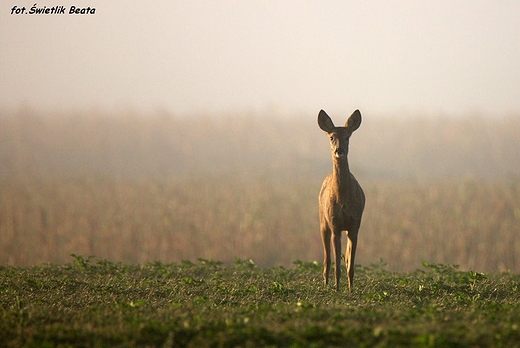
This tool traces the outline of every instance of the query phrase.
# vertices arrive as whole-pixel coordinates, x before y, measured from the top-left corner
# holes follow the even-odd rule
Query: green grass
[[[350,346],[381,347],[406,346],[429,347],[488,347],[520,347],[520,275],[511,273],[485,274],[458,270],[456,266],[423,263],[420,269],[406,273],[388,272],[382,264],[356,268],[355,291],[349,294],[343,282],[343,292],[336,293],[331,286],[323,286],[320,263],[297,261],[290,267],[260,268],[253,261],[237,259],[233,264],[225,265],[218,261],[200,259],[196,264],[188,261],[169,264],[155,262],[142,265],[128,265],[74,255],[73,262],[60,265],[46,264],[28,268],[0,266],[0,347],[113,347],[147,346],[152,347],[228,347],[232,346],[251,347],[259,346],[308,347]]]

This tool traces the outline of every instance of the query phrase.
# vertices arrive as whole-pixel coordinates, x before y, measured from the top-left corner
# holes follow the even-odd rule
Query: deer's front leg
[[[331,247],[331,232],[329,228],[328,228],[324,222],[320,227],[323,246],[324,252],[324,258],[323,263],[324,267],[323,272],[323,276],[325,285],[329,284],[328,283],[329,274],[331,261],[330,255]]]
[[[348,282],[349,291],[352,291],[353,287],[354,270],[355,266],[354,264],[357,245],[357,230],[353,231],[349,231],[347,236],[346,251],[345,257]]]

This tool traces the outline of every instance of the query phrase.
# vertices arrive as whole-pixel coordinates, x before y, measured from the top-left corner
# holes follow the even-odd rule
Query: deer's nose
[[[345,153],[344,149],[340,148],[337,148],[335,151],[335,157],[339,158],[344,156],[345,154]]]

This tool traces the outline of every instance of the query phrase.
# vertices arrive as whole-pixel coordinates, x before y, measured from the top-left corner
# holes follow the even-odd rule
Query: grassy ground
[[[292,267],[259,268],[250,260],[237,259],[233,264],[224,265],[220,262],[202,259],[195,263],[188,261],[170,264],[158,262],[141,265],[127,265],[74,255],[73,262],[60,265],[43,265],[27,268],[0,266],[0,347],[45,347],[62,346],[95,347],[110,346],[189,347],[270,346],[299,347],[352,346],[385,347],[390,346],[451,347],[520,347],[520,275],[511,273],[485,274],[458,270],[455,266],[424,263],[420,269],[406,273],[391,273],[381,265],[357,268],[354,293],[338,292],[322,284],[320,264],[296,261]]]

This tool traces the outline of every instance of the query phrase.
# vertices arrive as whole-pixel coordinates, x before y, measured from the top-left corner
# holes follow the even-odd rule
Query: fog
[[[164,113],[147,114],[125,113],[112,114],[91,112],[77,113],[44,113],[29,109],[12,113],[3,113],[0,117],[0,177],[9,180],[26,176],[51,178],[58,177],[88,177],[97,175],[123,177],[214,176],[224,175],[245,176],[248,180],[269,177],[281,182],[304,181],[319,188],[319,184],[332,167],[327,136],[319,128],[314,115],[307,120],[300,116],[288,117],[237,113],[218,117],[203,115],[187,118]],[[371,118],[364,115],[362,126],[353,134],[350,144],[349,158],[353,172],[361,179],[442,179],[471,178],[500,180],[520,176],[520,119],[515,117],[494,119],[474,116],[455,118],[444,117],[398,118]],[[344,124],[347,115],[331,115],[337,125]]]
[[[234,257],[253,258],[261,265],[290,265],[295,259],[316,260],[321,258],[316,199],[322,180],[332,167],[327,138],[315,123],[319,109],[325,109],[339,126],[355,109],[361,109],[363,123],[351,138],[349,156],[350,167],[366,191],[367,203],[357,261],[365,265],[388,259],[392,270],[414,269],[423,261],[462,265],[462,269],[489,271],[518,270],[518,250],[520,151],[520,2],[516,1],[365,1],[361,2],[275,1],[119,1],[79,0],[73,5],[91,14],[69,14],[71,3],[31,2],[0,2],[0,263],[23,265],[68,261],[71,253],[130,263],[204,258],[232,262]],[[32,10],[63,9],[64,14],[29,14]]]
[[[95,14],[68,15],[70,3],[37,3],[38,8],[62,5],[68,9],[65,14],[47,15],[11,14],[13,6],[31,8],[35,2],[1,2],[0,10],[0,105],[5,108],[17,108],[25,105],[48,110],[115,110],[128,109],[146,112],[162,109],[176,115],[258,112],[264,114],[294,114],[313,118],[319,109],[324,108],[332,114],[346,114],[358,107],[368,118],[377,115],[442,115],[455,116],[476,113],[487,116],[519,115],[520,109],[520,59],[520,3],[516,1],[444,1],[428,2],[406,1],[321,2],[265,1],[156,1],[152,2],[81,0],[75,6],[95,8]]]

